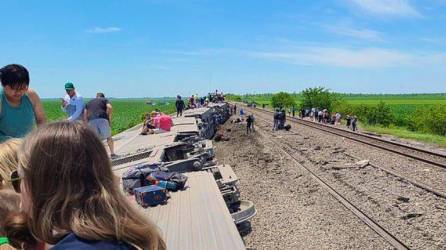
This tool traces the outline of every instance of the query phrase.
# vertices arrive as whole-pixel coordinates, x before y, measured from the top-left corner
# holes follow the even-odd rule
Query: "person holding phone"
[[[71,122],[78,121],[82,121],[83,117],[83,112],[84,108],[83,97],[78,93],[76,91],[73,83],[69,82],[68,81],[65,85],[66,94],[62,99],[62,108],[65,113],[67,113],[68,118],[66,119]]]

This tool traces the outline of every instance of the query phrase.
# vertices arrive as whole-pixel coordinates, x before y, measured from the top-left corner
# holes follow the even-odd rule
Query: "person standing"
[[[180,116],[182,116],[182,111],[183,113],[184,107],[185,105],[183,100],[182,100],[180,95],[177,95],[176,103],[175,104],[177,112],[177,117]]]
[[[346,120],[346,124],[347,128],[350,128],[351,123],[352,119],[353,118],[349,115],[347,115]]]
[[[243,122],[244,115],[244,111],[243,108],[240,108],[240,112],[239,110],[240,114],[240,117]]]
[[[247,129],[246,133],[248,134],[253,132],[252,126],[253,124],[253,119],[252,115],[248,115],[247,118],[246,123],[247,121]]]
[[[335,125],[339,125],[341,123],[341,119],[342,117],[340,113],[338,111],[335,116]]]
[[[63,98],[62,101],[62,108],[65,113],[67,113],[68,117],[67,120],[71,122],[77,121],[81,121],[83,118],[82,114],[84,107],[83,99],[81,95],[76,92],[75,88],[73,83],[69,82],[68,81],[65,85],[66,94]]]
[[[355,116],[354,115],[351,121],[352,131],[356,131],[357,129],[357,117]]]
[[[104,93],[97,93],[96,98],[89,101],[85,107],[83,117],[84,122],[90,126],[97,134],[102,141],[106,139],[110,150],[110,157],[115,159],[116,155],[114,152],[114,145],[111,130],[112,106],[110,102],[106,99]]]
[[[280,117],[279,109],[276,109],[273,116],[273,131],[274,131],[278,130],[278,126]]]
[[[196,108],[194,95],[192,95],[189,99],[189,108],[192,109]]]
[[[29,88],[30,79],[28,70],[24,66],[16,64],[10,64],[0,69],[0,80],[3,88],[0,92],[0,142],[5,141],[11,138],[19,138],[23,137],[31,131],[36,124],[39,125],[45,123],[46,119],[41,101],[37,93],[33,90]]]
[[[321,123],[323,118],[323,111],[321,110],[319,111],[318,112],[318,116],[317,114],[318,120],[318,122]]]
[[[286,112],[284,108],[282,108],[280,112],[280,116],[278,128],[280,129],[284,129],[286,121]]]

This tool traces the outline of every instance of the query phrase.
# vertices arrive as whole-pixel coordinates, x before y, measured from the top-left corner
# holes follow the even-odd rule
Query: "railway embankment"
[[[293,128],[289,131],[280,131],[272,132],[272,116],[252,110],[244,109],[256,116],[256,133],[247,136],[244,123],[226,123],[222,129],[231,139],[226,142],[216,143],[217,158],[234,166],[237,176],[242,180],[241,193],[256,203],[258,214],[252,221],[253,233],[245,238],[247,245],[261,249],[276,246],[285,249],[333,248],[338,249],[352,248],[359,249],[384,248],[391,247],[390,243],[386,240],[332,196],[297,165],[307,167],[347,200],[408,248],[417,249],[443,249],[446,243],[445,238],[446,200],[441,196],[444,192],[445,168],[422,161],[325,131],[289,121]]]

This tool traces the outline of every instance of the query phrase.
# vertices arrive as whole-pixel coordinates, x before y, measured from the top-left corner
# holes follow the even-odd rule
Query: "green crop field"
[[[144,113],[159,109],[163,112],[168,113],[174,112],[174,99],[166,98],[161,99],[151,99],[156,105],[146,105],[147,99],[112,99],[110,100],[113,107],[112,124],[112,133],[116,134],[136,125],[142,122],[142,118]],[[46,99],[42,101],[46,115],[49,121],[54,121],[66,118],[65,114],[62,110],[60,104],[60,100],[50,99]]]

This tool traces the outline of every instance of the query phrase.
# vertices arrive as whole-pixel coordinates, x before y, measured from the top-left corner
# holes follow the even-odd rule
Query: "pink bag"
[[[171,128],[173,124],[172,119],[170,116],[166,115],[163,115],[159,116],[159,128],[165,131],[170,131]]]

